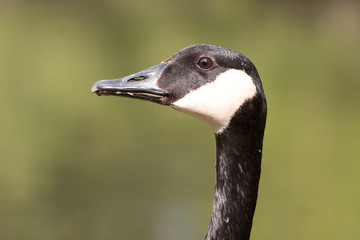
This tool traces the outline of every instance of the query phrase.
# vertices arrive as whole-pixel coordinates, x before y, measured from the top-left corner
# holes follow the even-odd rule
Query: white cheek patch
[[[250,76],[241,70],[234,69],[230,69],[218,76],[214,81],[210,82],[195,90],[190,92],[182,98],[173,103],[173,107],[178,110],[187,113],[200,119],[208,123],[213,129],[215,133],[218,133],[227,127],[232,117],[245,101],[255,96],[256,92],[256,88]]]

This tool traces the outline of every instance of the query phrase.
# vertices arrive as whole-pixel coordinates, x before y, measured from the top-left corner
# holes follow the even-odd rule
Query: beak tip
[[[99,89],[99,85],[103,82],[107,80],[100,80],[96,82],[95,82],[91,89],[91,93],[94,93],[92,94],[97,93],[95,94],[100,95],[99,93],[100,87]]]
[[[94,85],[91,89],[91,93],[96,93],[97,89],[98,90],[96,86]]]
[[[98,89],[95,84],[91,89],[91,93],[93,94],[97,92],[98,90]]]

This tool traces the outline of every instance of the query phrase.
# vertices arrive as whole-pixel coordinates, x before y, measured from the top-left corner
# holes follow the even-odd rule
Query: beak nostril
[[[140,81],[146,79],[146,76],[142,76],[144,75],[140,76],[139,76],[131,78],[128,80],[127,81],[127,82]]]

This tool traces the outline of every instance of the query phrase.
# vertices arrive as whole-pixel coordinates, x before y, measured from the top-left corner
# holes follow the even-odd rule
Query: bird
[[[216,173],[215,188],[212,213],[205,240],[249,240],[257,199],[261,168],[261,162],[267,111],[267,102],[259,74],[254,64],[242,54],[234,50],[216,45],[206,44],[195,44],[182,49],[169,58],[154,66],[122,78],[110,80],[100,80],[93,85],[91,91],[97,95],[120,96],[144,100],[167,106],[195,117],[207,123],[214,130],[216,145]]]

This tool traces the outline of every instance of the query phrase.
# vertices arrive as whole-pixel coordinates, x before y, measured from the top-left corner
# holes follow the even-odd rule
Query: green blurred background
[[[0,177],[0,239],[8,240],[117,239],[203,239],[206,233],[213,202],[215,149],[214,138],[210,127],[196,119],[168,108],[151,103],[112,97],[100,97],[90,94],[90,88],[95,81],[120,77],[159,63],[184,47],[196,43],[218,44],[242,52],[252,60],[259,70],[268,99],[268,119],[264,146],[263,167],[258,204],[254,220],[252,239],[296,240],[301,239],[360,239],[360,173],[360,107],[360,77],[360,5],[358,1],[287,1],[283,0],[209,1],[124,0],[56,1],[0,0],[0,13],[1,146]]]

